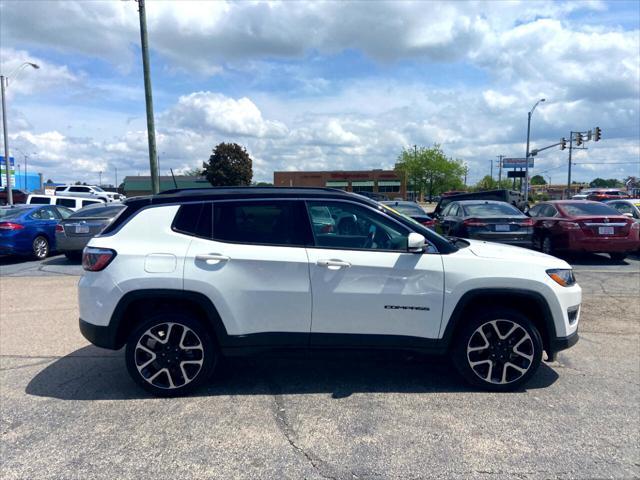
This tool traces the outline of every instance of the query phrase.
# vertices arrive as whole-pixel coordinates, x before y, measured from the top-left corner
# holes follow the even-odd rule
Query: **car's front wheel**
[[[158,315],[143,323],[132,332],[127,342],[125,358],[128,371],[133,380],[144,389],[157,396],[175,396],[182,395],[194,389],[209,377],[217,361],[218,356],[216,347],[208,331],[198,319],[188,314],[167,313]]]
[[[461,375],[472,385],[491,391],[511,391],[520,387],[530,379],[541,363],[543,346],[539,331],[529,319],[515,310],[497,309],[477,316],[462,328],[456,337],[453,352],[454,364]]]
[[[50,250],[49,243],[46,237],[42,236],[37,236],[32,243],[32,251],[33,255],[36,259],[41,260],[45,259],[49,254]]]

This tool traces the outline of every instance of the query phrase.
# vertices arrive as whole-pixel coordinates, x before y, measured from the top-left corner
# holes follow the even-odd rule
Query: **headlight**
[[[568,287],[574,285],[576,282],[572,269],[553,269],[545,271],[555,282],[564,287]]]

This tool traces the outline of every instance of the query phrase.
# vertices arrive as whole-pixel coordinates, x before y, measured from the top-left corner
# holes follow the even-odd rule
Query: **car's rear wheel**
[[[511,391],[517,389],[527,382],[536,371],[541,363],[543,346],[539,331],[529,319],[515,310],[503,309],[496,309],[476,317],[463,327],[455,339],[453,358],[456,368],[466,381],[475,386],[492,391]]]
[[[176,396],[185,394],[200,385],[209,377],[217,361],[218,355],[216,347],[208,331],[198,319],[188,314],[167,313],[155,316],[138,327],[131,333],[127,342],[125,358],[128,371],[133,380],[144,389],[157,396]]]
[[[544,253],[550,255],[554,255],[555,251],[553,243],[551,237],[547,235],[544,236],[539,239],[539,249]]]
[[[627,253],[613,252],[614,253],[609,253],[610,258],[614,261],[619,261],[619,262],[623,261],[627,257]]]
[[[37,236],[32,243],[32,248],[33,256],[39,260],[45,259],[49,255],[50,249],[48,240],[43,236]]]

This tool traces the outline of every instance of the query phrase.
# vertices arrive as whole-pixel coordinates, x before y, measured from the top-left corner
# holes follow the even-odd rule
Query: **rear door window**
[[[46,205],[50,204],[50,198],[46,197],[32,197],[29,201],[30,204],[36,204],[40,205],[41,204]]]
[[[304,246],[308,240],[308,223],[303,209],[304,205],[298,201],[245,201],[243,202],[216,202],[213,207],[213,239],[225,242],[268,245],[293,246]],[[200,222],[206,222],[207,218],[203,218]]]

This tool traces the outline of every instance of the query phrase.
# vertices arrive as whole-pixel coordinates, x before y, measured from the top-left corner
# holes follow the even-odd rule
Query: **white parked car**
[[[406,349],[451,355],[460,374],[471,384],[488,390],[505,391],[521,388],[535,373],[545,353],[550,360],[577,341],[582,288],[576,284],[571,267],[563,260],[527,249],[480,241],[447,239],[421,225],[362,196],[330,189],[253,187],[193,190],[128,199],[121,214],[99,235],[90,240],[82,255],[85,272],[79,283],[80,332],[95,345],[116,350],[126,345],[125,359],[129,373],[140,386],[157,395],[180,395],[207,380],[221,356],[248,354],[271,348],[383,348]],[[327,229],[327,210],[334,223]]]
[[[118,193],[114,192],[108,192],[97,186],[85,185],[65,185],[55,187],[55,195],[89,198],[96,198],[101,199],[106,202],[121,201],[124,197]]]
[[[97,198],[86,198],[70,197],[55,195],[33,194],[29,194],[25,203],[30,204],[55,205],[66,207],[74,211],[89,205],[100,204],[106,203],[106,200]]]

